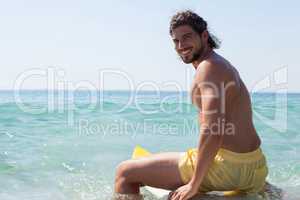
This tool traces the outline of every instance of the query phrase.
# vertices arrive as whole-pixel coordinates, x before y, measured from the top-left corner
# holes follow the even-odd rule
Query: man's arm
[[[196,76],[195,83],[197,86],[195,93],[202,95],[195,96],[201,99],[194,99],[193,102],[195,102],[197,106],[201,107],[201,111],[199,113],[199,121],[201,127],[198,145],[198,151],[197,162],[194,174],[190,182],[193,188],[199,188],[204,178],[208,171],[210,165],[214,159],[216,154],[218,150],[222,144],[223,135],[222,128],[218,126],[225,122],[225,114],[223,113],[221,108],[222,104],[222,98],[225,98],[225,94],[223,94],[222,87],[224,82],[223,73],[222,67],[212,63],[206,62],[201,66],[200,65]]]

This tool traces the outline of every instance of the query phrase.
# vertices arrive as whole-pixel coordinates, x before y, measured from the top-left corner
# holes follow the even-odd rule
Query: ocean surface
[[[140,145],[152,152],[185,151],[189,148],[197,146],[198,136],[197,111],[189,100],[189,94],[184,92],[163,92],[97,91],[25,91],[18,92],[0,90],[0,200],[96,200],[109,199],[113,191],[113,185],[115,169],[118,163],[129,158],[135,145]],[[265,153],[269,167],[268,181],[284,190],[284,199],[300,199],[300,94],[257,93],[252,95],[253,114],[255,126],[262,140],[262,148]]]

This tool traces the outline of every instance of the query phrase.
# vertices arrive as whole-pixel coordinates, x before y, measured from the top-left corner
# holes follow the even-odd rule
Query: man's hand
[[[176,190],[172,192],[170,192],[168,199],[169,200],[187,200],[195,196],[198,192],[198,188],[193,187],[192,184],[189,183],[180,187]]]

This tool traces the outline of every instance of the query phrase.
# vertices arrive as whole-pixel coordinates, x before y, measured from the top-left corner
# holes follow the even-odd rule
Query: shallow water
[[[128,91],[107,91],[103,93],[95,91],[93,94],[83,91],[73,93],[69,91],[58,91],[53,93],[45,91],[22,91],[19,97],[11,91],[0,91],[0,200],[46,200],[50,199],[63,200],[67,199],[80,200],[108,199],[111,195],[113,188],[113,181],[115,168],[120,161],[130,158],[134,146],[139,144],[153,152],[172,151],[184,151],[188,148],[196,146],[197,141],[198,128],[195,108],[191,104],[186,93],[163,92],[159,95],[153,92],[143,92],[133,95]],[[286,199],[300,199],[300,193],[300,113],[300,94],[264,94],[252,94],[252,100],[254,112],[254,122],[262,141],[262,147],[266,155],[269,169],[268,181],[284,190]]]

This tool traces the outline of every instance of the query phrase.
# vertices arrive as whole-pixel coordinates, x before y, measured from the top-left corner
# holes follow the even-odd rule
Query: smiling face
[[[182,25],[172,30],[172,38],[175,45],[175,49],[179,56],[180,56],[184,63],[188,64],[193,62],[197,60],[203,53],[205,48],[205,44],[206,44],[204,39],[205,37],[203,33],[202,32],[201,36],[196,32],[188,25]]]

